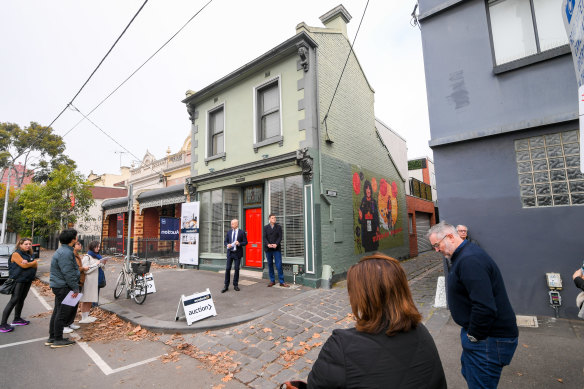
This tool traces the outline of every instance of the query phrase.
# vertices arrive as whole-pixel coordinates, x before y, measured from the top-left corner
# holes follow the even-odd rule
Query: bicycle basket
[[[149,272],[150,271],[151,261],[144,261],[140,262],[135,262],[131,263],[131,266],[133,273],[140,274],[144,274]]]

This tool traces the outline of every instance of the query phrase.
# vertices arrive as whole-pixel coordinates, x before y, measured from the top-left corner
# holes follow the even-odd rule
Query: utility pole
[[[130,184],[128,194],[128,227],[127,246],[127,250],[126,261],[129,267],[130,258],[131,252],[130,254],[131,244],[131,230],[132,220],[133,198],[133,184]]]
[[[5,197],[3,215],[1,234],[0,240],[4,245],[5,241],[6,236],[6,232],[7,214],[9,197],[10,181],[11,176],[12,166],[8,166],[8,175],[7,179]]]
[[[120,167],[122,166],[121,161],[123,153],[124,154],[128,152],[125,151],[115,151],[113,152],[120,155]]]

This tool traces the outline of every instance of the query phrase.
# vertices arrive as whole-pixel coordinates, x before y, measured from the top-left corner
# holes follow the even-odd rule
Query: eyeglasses
[[[436,243],[432,245],[433,249],[438,249],[440,245],[440,243],[449,235],[446,235]]]
[[[460,233],[463,232],[467,232],[467,230],[462,229],[460,229],[458,230],[456,231]]]

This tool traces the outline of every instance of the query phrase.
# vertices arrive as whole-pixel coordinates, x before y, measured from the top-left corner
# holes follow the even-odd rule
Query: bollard
[[[332,285],[332,276],[334,272],[334,271],[330,265],[323,265],[322,271],[321,282],[321,287],[324,289],[331,289]]]

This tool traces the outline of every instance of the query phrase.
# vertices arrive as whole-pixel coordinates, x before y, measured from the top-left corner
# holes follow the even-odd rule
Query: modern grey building
[[[574,67],[561,15],[561,0],[419,0],[419,21],[422,35],[433,154],[439,191],[441,220],[469,226],[470,233],[494,259],[502,271],[510,298],[517,314],[534,314],[551,315],[545,272],[560,272],[564,285],[561,317],[576,317],[575,299],[577,292],[572,280],[572,273],[583,264],[584,250],[582,227],[584,223],[584,178],[579,169],[579,146],[577,85]]]

